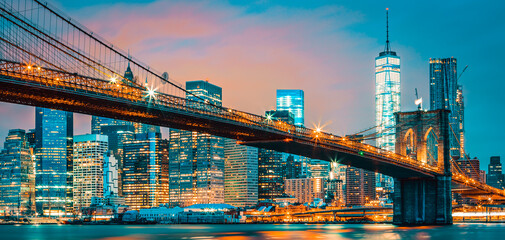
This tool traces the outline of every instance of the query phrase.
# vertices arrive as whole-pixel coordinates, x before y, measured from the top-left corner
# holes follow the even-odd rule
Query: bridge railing
[[[281,134],[285,135],[287,139],[292,138],[298,138],[311,141],[322,144],[338,145],[346,147],[354,154],[368,155],[379,157],[422,169],[439,173],[439,169],[407,157],[369,145],[357,142],[346,138],[316,130],[297,126],[281,121],[275,121],[263,116],[257,115],[219,106],[213,105],[203,101],[196,101],[189,99],[156,92],[149,92],[148,88],[135,85],[131,85],[127,82],[97,79],[47,68],[4,60],[0,60],[0,71],[2,74],[21,78],[25,80],[48,86],[69,89],[79,92],[87,92],[117,99],[123,99],[141,104],[149,108],[164,108],[177,109],[188,113],[197,114],[231,120],[245,125],[263,128],[267,128]]]

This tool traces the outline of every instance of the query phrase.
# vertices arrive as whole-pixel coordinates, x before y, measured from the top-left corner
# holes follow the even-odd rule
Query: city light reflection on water
[[[303,239],[338,239],[414,239],[418,240],[427,239],[441,239],[445,240],[456,239],[502,239],[505,234],[505,224],[498,224],[456,224],[452,226],[397,227],[389,224],[292,224],[259,224],[237,225],[88,225],[84,226],[74,225],[41,225],[37,226],[31,225],[0,225],[0,239],[52,239],[56,240],[63,239],[78,239],[135,240],[166,239],[191,239],[198,240],[217,239],[221,240],[286,239],[292,240]]]

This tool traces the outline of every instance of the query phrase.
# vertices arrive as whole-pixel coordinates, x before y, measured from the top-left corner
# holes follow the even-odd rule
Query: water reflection
[[[71,226],[46,225],[32,226],[28,225],[16,226],[0,225],[0,239],[50,239],[54,240],[65,239],[77,239],[136,240],[167,239],[186,239],[203,240],[212,239],[227,240],[286,239],[290,240],[305,239],[315,240],[320,239],[414,239],[422,240],[435,239],[449,240],[454,239],[502,239],[505,234],[505,224],[458,224],[451,226],[405,227],[397,227],[386,224],[354,224],[340,225],[334,224],[330,225],[316,224],[281,224],[277,225],[259,224],[250,224],[248,225],[149,225],[143,226],[119,225]]]

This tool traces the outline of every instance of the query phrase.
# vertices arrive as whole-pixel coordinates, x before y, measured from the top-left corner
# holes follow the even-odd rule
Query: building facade
[[[224,148],[225,160],[225,203],[237,207],[250,207],[256,205],[258,201],[258,149],[256,148],[237,144],[235,140],[230,139],[226,139]]]
[[[168,177],[169,171],[168,144],[168,140],[161,139],[161,133],[148,132],[150,133],[137,134],[135,140],[124,142],[123,194],[126,204],[135,210],[159,206],[159,204],[165,204],[169,202],[169,181]]]
[[[504,175],[502,171],[502,166],[501,161],[499,156],[493,156],[490,158],[490,162],[488,166],[487,183],[489,185],[496,188],[503,189],[504,187]]]
[[[36,167],[35,176],[36,180],[35,184],[36,208],[38,213],[42,215],[59,215],[70,214],[73,210],[72,204],[73,202],[73,193],[72,186],[73,182],[72,171],[73,165],[72,161],[73,141],[73,113],[58,110],[36,107],[35,144]]]
[[[78,135],[74,136],[73,163],[73,207],[77,212],[81,212],[82,209],[90,206],[92,197],[103,197],[104,175],[104,164],[107,157],[108,145],[108,139],[106,135],[92,134],[88,134],[84,135]]]
[[[32,156],[32,149],[29,148],[29,144],[26,137],[25,130],[19,129],[10,129],[4,143],[4,148],[0,153],[0,208],[4,213],[4,215],[18,215],[33,214],[35,210],[35,183],[34,166],[35,160]]]
[[[387,33],[386,44],[383,52],[380,52],[378,57],[375,58],[375,115],[376,113],[375,121],[377,134],[376,146],[382,149],[394,152],[395,150],[395,126],[396,124],[394,114],[395,112],[399,112],[401,108],[401,65],[400,58],[395,51],[391,50],[389,39],[389,32],[388,11],[387,13]],[[377,184],[383,187],[393,189],[393,178],[381,174],[377,174]]]
[[[184,207],[195,204],[224,203],[225,168],[224,143],[224,138],[215,136],[208,134],[174,129],[170,129],[170,165],[169,169],[170,181],[170,202],[171,206],[179,206]],[[217,106],[222,106],[222,90],[221,88],[206,81],[186,81],[187,99],[197,102],[204,101]]]
[[[305,122],[304,121],[304,94],[303,90],[278,89],[276,93],[277,95],[277,99],[276,110],[281,111],[287,111],[291,112],[294,116],[294,125],[299,126],[304,126]]]
[[[457,59],[452,57],[450,58],[430,58],[430,68],[430,110],[446,109],[451,111],[449,118],[450,126],[450,142],[451,156],[454,158],[464,157],[464,107],[462,86],[457,84]]]
[[[476,158],[470,159],[462,158],[456,160],[457,165],[461,171],[469,177],[481,182],[485,182],[485,179],[482,179],[480,169],[480,160]]]
[[[286,179],[287,169],[286,165],[287,165],[288,158],[294,161],[294,156],[288,154],[266,149],[258,149],[258,201],[271,201],[284,195],[284,180]],[[278,110],[276,111],[272,110],[265,113],[267,119],[274,121],[283,121],[292,125],[294,121],[294,114],[287,110]]]
[[[371,201],[376,199],[376,194],[375,185],[376,187],[375,178],[375,173],[361,169],[353,167],[347,167],[346,172],[346,206],[363,206],[367,203]]]
[[[324,199],[325,195],[325,184],[326,180],[322,178],[300,178],[296,179],[285,179],[285,193],[292,196],[296,197],[299,203],[308,203],[313,202],[315,198]]]

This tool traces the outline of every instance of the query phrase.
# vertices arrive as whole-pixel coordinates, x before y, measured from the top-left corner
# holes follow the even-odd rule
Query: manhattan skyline
[[[505,115],[500,109],[500,91],[505,85],[499,76],[500,57],[505,51],[499,44],[505,39],[503,31],[505,24],[499,21],[502,7],[468,2],[448,3],[444,6],[418,5],[396,2],[359,4],[306,6],[296,2],[289,5],[278,5],[267,2],[245,6],[236,4],[201,2],[181,2],[117,3],[110,1],[98,5],[96,1],[87,2],[85,7],[62,1],[52,1],[56,6],[123,49],[129,49],[132,54],[160,71],[167,71],[171,77],[181,83],[191,80],[208,79],[212,83],[223,87],[223,105],[258,114],[275,108],[275,89],[301,89],[305,91],[306,111],[306,127],[312,127],[316,123],[328,124],[323,130],[341,135],[354,133],[374,125],[374,85],[373,58],[384,48],[385,30],[385,8],[390,7],[391,47],[402,55],[402,111],[414,111],[415,87],[424,99],[424,109],[428,108],[429,92],[429,58],[456,57],[459,62],[458,73],[468,64],[470,66],[461,79],[465,95],[467,153],[480,159],[483,165],[487,165],[490,156],[505,154],[501,137],[505,130],[500,124]],[[4,118],[0,126],[0,138],[4,138],[10,128],[34,128],[35,109],[31,107],[1,103],[0,110]],[[90,132],[90,116],[75,114],[75,135]],[[152,26],[152,30],[142,29],[147,25]],[[100,26],[106,20],[106,27]]]

